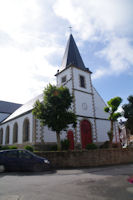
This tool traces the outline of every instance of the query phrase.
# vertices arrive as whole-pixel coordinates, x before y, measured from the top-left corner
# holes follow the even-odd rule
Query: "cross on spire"
[[[72,26],[67,27],[69,28],[70,34],[72,33]]]

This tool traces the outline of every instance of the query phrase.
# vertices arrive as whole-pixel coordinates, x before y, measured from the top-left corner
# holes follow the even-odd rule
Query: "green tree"
[[[130,130],[132,135],[133,135],[133,96],[132,95],[127,98],[129,103],[128,104],[124,104],[122,107],[124,111],[123,116],[124,114],[124,116],[127,120],[125,123],[127,128]]]
[[[116,111],[118,110],[118,108],[122,101],[123,100],[119,97],[115,97],[111,99],[107,102],[108,106],[107,105],[104,109],[105,112],[109,113],[109,117],[108,119],[110,120],[111,124],[111,128],[109,132],[108,131],[108,135],[110,140],[110,147],[112,147],[113,135],[113,129],[114,123],[121,115],[121,113]]]
[[[57,87],[50,84],[44,89],[43,95],[44,94],[43,98],[43,102],[38,101],[37,100],[35,104],[32,112],[35,117],[39,119],[40,119],[42,125],[46,125],[54,131],[56,132],[57,142],[58,150],[62,150],[61,149],[60,132],[68,127],[69,124],[72,124],[74,128],[75,126],[76,128],[76,116],[71,110],[70,112],[71,105],[73,101],[73,97],[70,93],[68,88],[61,86],[62,87]]]

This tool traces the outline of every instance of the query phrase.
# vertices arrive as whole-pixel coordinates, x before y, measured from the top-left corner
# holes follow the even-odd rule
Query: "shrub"
[[[62,140],[61,143],[61,149],[64,150],[68,150],[69,148],[70,143],[68,139],[64,139],[66,140]]]
[[[23,148],[32,152],[33,152],[33,147],[29,145],[27,145]]]
[[[100,144],[100,148],[103,149],[109,148],[109,141],[105,141],[101,146]]]
[[[86,147],[87,150],[93,149],[97,149],[97,145],[93,143],[89,144],[87,144]]]
[[[13,145],[14,146],[9,146],[9,149],[17,149],[17,146]]]
[[[1,150],[5,150],[9,149],[9,146],[3,146],[2,145]]]

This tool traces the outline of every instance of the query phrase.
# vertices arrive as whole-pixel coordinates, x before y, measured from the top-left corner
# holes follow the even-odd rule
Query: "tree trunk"
[[[111,131],[110,144],[110,148],[112,148],[113,136],[113,120],[111,120]]]
[[[61,149],[60,134],[60,132],[56,132],[57,142],[57,148],[59,152]]]

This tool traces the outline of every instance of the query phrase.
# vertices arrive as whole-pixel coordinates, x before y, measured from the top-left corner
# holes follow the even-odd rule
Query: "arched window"
[[[6,133],[5,144],[9,144],[9,136],[10,130],[8,125],[6,128]]]
[[[18,141],[18,124],[16,122],[13,127],[13,143],[17,143]]]
[[[29,120],[27,119],[25,119],[23,125],[23,142],[28,142],[29,140],[29,134],[30,132],[29,127],[30,123],[29,125]]]
[[[1,128],[0,131],[0,144],[4,143],[3,142],[3,128]]]

